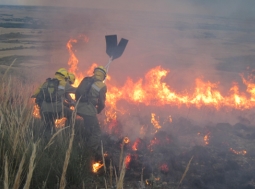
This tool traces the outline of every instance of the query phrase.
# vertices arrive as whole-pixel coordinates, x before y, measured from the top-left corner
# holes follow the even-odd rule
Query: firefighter
[[[72,106],[75,106],[75,100],[73,100],[73,99],[70,94],[71,93],[67,93],[66,92],[65,97],[64,105],[69,108]],[[68,75],[68,81],[70,85],[73,85],[76,79],[75,75],[74,74],[69,72]]]
[[[85,130],[85,135],[88,146],[95,153],[95,157],[100,156],[100,147],[101,131],[97,115],[104,109],[105,105],[106,96],[107,88],[104,82],[107,72],[103,66],[99,66],[94,69],[94,73],[92,77],[85,77],[82,81],[77,88],[75,95],[76,95],[77,107],[77,114],[83,118]]]
[[[48,134],[52,134],[52,132],[55,132],[55,120],[59,118],[65,117],[67,118],[67,122],[68,126],[71,123],[72,111],[71,109],[64,106],[65,95],[68,93],[75,93],[76,88],[75,88],[70,85],[68,81],[69,77],[67,70],[64,68],[59,68],[61,69],[57,70],[53,79],[49,78],[44,83],[35,93],[33,96],[36,96],[36,101],[40,102],[40,108],[41,110],[42,118],[45,124],[45,132]]]
[[[75,75],[72,73],[68,73],[69,79],[68,80],[71,86],[72,85],[73,85],[76,79]]]

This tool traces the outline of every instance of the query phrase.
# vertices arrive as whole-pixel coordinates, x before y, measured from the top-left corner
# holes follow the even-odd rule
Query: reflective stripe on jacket
[[[96,81],[92,84],[91,88],[88,94],[88,102],[78,102],[77,109],[77,113],[80,114],[78,113],[85,115],[95,115],[99,113],[104,109],[105,105],[106,96],[107,88],[103,81],[99,80],[96,77],[95,79]]]

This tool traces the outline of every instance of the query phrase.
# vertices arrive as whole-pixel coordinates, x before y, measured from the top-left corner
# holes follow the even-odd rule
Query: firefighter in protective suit
[[[68,78],[68,80],[71,85],[73,85],[75,82],[76,78],[74,74],[72,73],[68,73],[69,80]]]
[[[94,69],[94,75],[91,77],[85,77],[77,88],[76,94],[77,108],[77,114],[83,118],[84,122],[85,130],[86,134],[85,135],[87,142],[88,147],[93,151],[95,155],[100,155],[100,147],[101,131],[97,115],[104,109],[105,105],[106,96],[107,88],[104,82],[107,72],[103,66],[99,66]]]
[[[46,134],[52,133],[52,131],[55,132],[55,120],[64,117],[68,118],[67,119],[68,126],[71,122],[72,114],[72,110],[64,106],[65,95],[69,93],[75,93],[76,89],[70,85],[68,81],[69,77],[67,70],[64,68],[59,68],[61,69],[57,70],[54,77],[54,81],[57,81],[56,91],[54,95],[52,95],[51,101],[47,100],[47,96],[45,91],[47,91],[48,84],[51,79],[50,78],[46,80],[40,88],[36,90],[35,94],[32,96],[36,98],[36,101],[39,101],[38,105],[39,105],[42,116],[42,118],[45,124],[45,130]],[[54,96],[55,98],[52,97]]]
[[[65,97],[64,105],[69,108],[72,106],[74,107],[75,105],[75,100],[73,100],[70,94],[71,93],[67,93],[66,92]],[[74,74],[69,72],[68,75],[68,81],[70,85],[73,85],[75,82],[76,78]]]

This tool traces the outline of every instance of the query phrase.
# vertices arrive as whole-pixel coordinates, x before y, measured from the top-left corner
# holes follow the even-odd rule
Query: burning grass
[[[71,127],[59,128],[55,135],[48,137],[43,136],[44,129],[41,120],[33,116],[33,102],[28,98],[30,95],[26,87],[14,79],[8,79],[3,81],[0,93],[1,102],[0,113],[0,150],[0,166],[1,174],[0,185],[6,188],[50,188],[91,188],[102,187],[109,188],[113,187],[122,188],[183,188],[191,187],[195,189],[210,186],[220,188],[235,188],[230,178],[234,174],[238,180],[234,183],[240,188],[252,185],[250,177],[254,176],[255,168],[251,166],[254,162],[254,128],[239,124],[234,125],[226,124],[220,124],[201,128],[184,118],[178,120],[173,118],[169,122],[169,115],[165,120],[157,114],[150,114],[144,118],[140,115],[141,127],[146,135],[139,133],[133,136],[122,136],[123,125],[117,118],[114,122],[118,137],[114,132],[110,135],[105,133],[102,145],[102,155],[103,161],[95,162],[95,170],[93,174],[91,157],[83,136],[84,130],[82,126],[82,120],[78,119]],[[236,175],[236,171],[242,173],[243,177]]]
[[[63,128],[63,120],[57,120],[58,131],[52,136],[45,136],[43,125],[39,117],[39,112],[35,112],[34,104],[29,97],[29,86],[25,86],[14,80],[4,78],[1,83],[2,87],[0,93],[1,102],[0,113],[0,163],[0,185],[6,188],[79,188],[115,187],[120,188],[179,188],[183,187],[202,188],[232,188],[236,185],[238,189],[251,186],[255,170],[252,166],[254,161],[254,128],[237,125],[220,124],[208,127],[198,127],[185,116],[176,120],[176,108],[183,105],[190,111],[199,108],[204,112],[209,107],[214,109],[214,113],[222,108],[247,109],[254,107],[253,94],[253,84],[243,79],[250,97],[243,96],[239,93],[237,85],[231,88],[231,95],[223,97],[217,89],[217,85],[210,82],[196,81],[197,85],[194,94],[176,94],[163,80],[168,71],[159,66],[148,71],[144,78],[136,82],[128,79],[123,87],[118,88],[107,83],[109,90],[107,94],[107,102],[105,114],[99,116],[101,125],[104,132],[102,147],[102,161],[92,161],[90,152],[86,145],[81,119],[77,119],[70,127]],[[72,38],[67,45],[70,56],[69,63],[71,72],[76,72],[78,61],[70,45],[76,41]],[[85,75],[77,73],[76,87]],[[235,175],[239,183],[232,184],[231,175]],[[91,74],[96,64],[93,64],[86,75]],[[238,171],[247,176],[242,177],[234,174]],[[172,111],[164,107],[165,105],[174,106]],[[160,105],[163,111],[154,112]],[[199,113],[200,118],[205,114]],[[123,108],[117,108],[120,104]],[[85,41],[89,39],[82,37]]]

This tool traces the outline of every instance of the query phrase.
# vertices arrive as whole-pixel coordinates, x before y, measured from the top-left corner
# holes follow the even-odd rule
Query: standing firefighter
[[[91,77],[85,77],[80,84],[77,89],[75,94],[77,103],[77,114],[83,118],[84,122],[85,130],[86,134],[85,135],[88,145],[91,149],[95,155],[95,156],[100,155],[100,145],[101,131],[97,115],[104,109],[105,105],[106,96],[107,88],[104,82],[107,73],[105,68],[103,66],[99,66],[94,69],[94,75]]]
[[[60,68],[55,74],[55,78],[48,78],[39,89],[38,89],[33,96],[37,97],[36,98],[36,103],[39,105],[43,120],[44,120],[45,126],[45,131],[48,135],[51,131],[55,132],[55,120],[64,117],[68,118],[67,119],[68,126],[71,122],[72,112],[69,108],[64,106],[65,95],[69,93],[75,93],[76,89],[70,85],[68,81],[69,77],[67,70],[64,68]]]
[[[64,105],[69,108],[72,106],[74,107],[75,105],[75,100],[73,100],[73,99],[70,94],[71,93],[65,93],[65,98]],[[70,85],[73,85],[76,79],[75,75],[74,74],[69,72],[68,75],[68,81]]]

